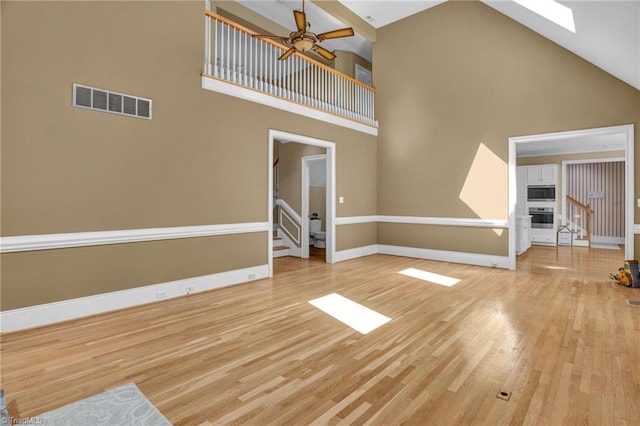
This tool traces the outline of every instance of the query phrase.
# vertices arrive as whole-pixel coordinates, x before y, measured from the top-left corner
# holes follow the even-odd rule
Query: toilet
[[[326,234],[325,232],[321,231],[322,221],[321,219],[315,216],[309,219],[310,244],[317,248],[325,248]]]

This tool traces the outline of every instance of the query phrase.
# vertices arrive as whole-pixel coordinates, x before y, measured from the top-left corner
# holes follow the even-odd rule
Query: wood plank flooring
[[[324,424],[390,425],[509,425],[640,424],[640,308],[627,306],[626,298],[640,299],[640,291],[612,284],[607,275],[623,263],[623,251],[581,248],[534,247],[518,259],[518,271],[511,271],[381,255],[370,256],[332,265],[315,263],[309,268],[291,268],[268,279],[60,324],[1,336],[2,380],[13,416],[28,417],[132,381],[174,425],[265,424],[283,425]],[[367,335],[360,334],[308,304],[309,300],[335,292],[393,319]],[[406,268],[420,269],[461,279],[454,287],[443,287],[397,273]],[[495,397],[501,389],[512,393],[508,402]],[[276,268],[289,261],[276,259]]]

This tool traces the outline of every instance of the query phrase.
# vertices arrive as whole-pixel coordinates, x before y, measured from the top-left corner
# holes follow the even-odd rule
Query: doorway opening
[[[291,224],[292,232],[283,231],[295,241],[294,255],[304,259],[309,259],[309,242],[311,237],[309,218],[311,213],[309,201],[311,193],[315,191],[310,184],[313,173],[323,175],[324,181],[324,209],[322,221],[324,241],[323,245],[324,259],[325,263],[334,263],[335,255],[335,161],[335,143],[319,139],[276,130],[270,130],[268,141],[268,192],[267,197],[268,223],[274,225],[274,207],[278,206],[278,216],[282,216],[284,211],[284,221]],[[299,180],[294,178],[291,182],[297,182],[298,188],[293,187],[285,188],[285,181],[280,171],[276,172],[279,176],[276,184],[274,180],[275,164],[278,168],[285,167],[282,161],[277,161],[274,155],[274,147],[301,145],[318,148],[313,155],[300,155],[301,160],[297,160],[297,170],[300,176]],[[268,261],[269,277],[273,276],[274,243],[272,238],[268,238]],[[284,198],[290,198],[291,204],[287,202]],[[325,170],[312,171],[319,167]],[[277,188],[277,194],[273,190]]]
[[[624,162],[624,232],[625,258],[632,259],[634,254],[634,125],[623,125],[602,128],[534,135],[509,138],[509,269],[516,269],[516,236],[518,232],[516,228],[516,204],[518,199],[517,186],[517,172],[518,158],[522,156],[555,157],[584,154],[607,151],[620,153],[615,160]],[[562,180],[557,184],[564,190],[556,192],[562,197],[556,218],[559,224],[566,224],[568,220],[564,206],[567,193],[563,183],[565,179],[563,173]]]
[[[309,258],[326,259],[326,219],[327,215],[326,202],[327,191],[326,184],[326,154],[315,155],[302,157],[301,194],[301,207],[303,220],[307,220],[309,232],[302,234],[302,258]]]

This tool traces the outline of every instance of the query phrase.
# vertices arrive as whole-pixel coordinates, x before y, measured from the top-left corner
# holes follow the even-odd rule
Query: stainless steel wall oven
[[[531,223],[531,229],[554,229],[554,207],[529,207],[529,214],[532,218]]]

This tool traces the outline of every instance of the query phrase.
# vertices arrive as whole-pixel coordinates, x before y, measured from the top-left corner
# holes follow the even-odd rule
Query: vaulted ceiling
[[[640,0],[601,0],[557,1],[571,10],[575,24],[575,33],[566,29],[512,0],[482,0],[487,5],[578,55],[630,85],[640,90]],[[422,12],[443,2],[443,0],[415,0],[411,1],[393,0],[316,0],[317,5],[307,0],[305,7],[314,32],[322,32],[353,24],[328,13],[327,3],[338,2],[365,23],[376,29],[403,19],[413,14]],[[287,28],[293,27],[292,9],[301,9],[302,2],[297,0],[237,0],[243,5]],[[352,51],[371,61],[371,43],[361,30],[354,38],[325,41],[322,45],[331,50],[337,49]]]

